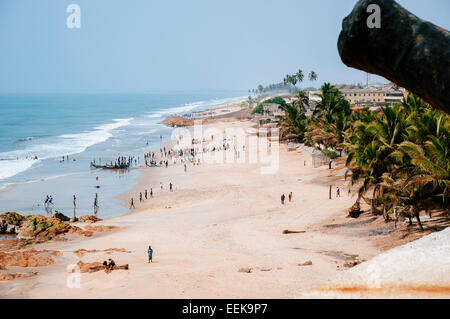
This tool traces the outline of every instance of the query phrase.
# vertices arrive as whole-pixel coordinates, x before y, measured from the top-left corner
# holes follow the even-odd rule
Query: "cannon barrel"
[[[450,33],[446,30],[419,18],[392,0],[359,0],[350,14],[343,20],[342,29],[338,41],[338,50],[343,63],[350,67],[356,68],[370,73],[380,75],[415,94],[433,106],[450,114]],[[368,10],[368,5],[375,4],[380,7],[381,28],[369,28],[367,20],[374,12]]]

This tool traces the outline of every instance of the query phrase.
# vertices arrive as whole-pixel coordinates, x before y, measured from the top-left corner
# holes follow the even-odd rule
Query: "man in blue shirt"
[[[148,263],[152,262],[152,258],[153,250],[151,247],[152,246],[149,246],[148,251]]]

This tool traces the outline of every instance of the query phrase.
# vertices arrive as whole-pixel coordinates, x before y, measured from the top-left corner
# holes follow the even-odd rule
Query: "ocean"
[[[90,169],[91,160],[109,162],[120,156],[137,156],[143,165],[143,153],[153,149],[159,149],[161,136],[169,141],[172,129],[159,123],[168,115],[182,115],[195,111],[199,111],[247,99],[244,92],[216,92],[211,93],[130,94],[8,94],[0,95],[0,213],[6,211],[15,211],[24,214],[45,214],[43,203],[47,195],[52,195],[55,209],[69,216],[73,214],[72,196],[77,196],[77,215],[93,214],[94,194],[98,194],[100,208],[98,214],[101,218],[117,216],[128,212],[127,208],[115,197],[133,186],[137,171],[132,169],[122,172]],[[62,161],[62,156],[69,156],[69,160]]]

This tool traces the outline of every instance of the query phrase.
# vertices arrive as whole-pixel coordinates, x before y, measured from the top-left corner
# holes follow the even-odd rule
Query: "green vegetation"
[[[259,104],[252,110],[251,114],[257,114],[255,113],[262,114],[263,114],[263,104],[268,103],[270,103],[279,104],[284,111],[286,108],[287,104],[283,98],[279,97],[275,97],[270,99],[269,99]]]
[[[263,105],[261,104],[257,105],[251,112],[251,114],[257,114],[255,113],[262,114],[263,112]]]
[[[270,103],[279,104],[283,110],[284,110],[287,104],[283,98],[279,97],[276,97],[269,99],[263,102],[266,103]]]
[[[382,107],[378,114],[367,109],[352,113],[350,105],[344,98],[341,92],[326,82],[321,89],[320,99],[315,108],[313,115],[307,118],[303,111],[308,103],[305,92],[299,91],[298,101],[292,105],[285,105],[286,114],[280,123],[280,138],[303,142],[308,145],[320,147],[323,153],[332,158],[337,158],[337,152],[345,151],[348,155],[346,162],[348,170],[345,176],[351,176],[352,189],[356,192],[358,205],[362,198],[371,203],[371,210],[374,215],[383,215],[388,222],[391,215],[409,218],[410,222],[414,216],[418,220],[419,229],[423,230],[419,215],[420,211],[430,211],[434,209],[447,209],[450,205],[450,126],[449,115],[435,109],[411,93],[401,105]]]
[[[254,94],[263,94],[281,92],[288,92],[296,94],[299,90],[296,86],[297,83],[302,83],[304,79],[303,71],[300,68],[295,74],[291,75],[286,75],[281,83],[271,84],[265,87],[262,85],[258,85],[257,89],[249,89],[248,92]],[[309,80],[313,82],[318,79],[318,75],[312,70],[308,75]]]
[[[339,157],[339,154],[333,151],[327,150],[328,149],[324,149],[320,151],[322,151],[322,153],[323,153],[331,159],[335,159]]]

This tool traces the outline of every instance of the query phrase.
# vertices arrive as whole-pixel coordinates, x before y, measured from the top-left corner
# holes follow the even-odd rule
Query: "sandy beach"
[[[67,241],[51,241],[32,247],[39,250],[55,250],[62,253],[51,266],[26,268],[27,272],[37,272],[36,276],[0,282],[0,297],[5,298],[302,298],[331,296],[317,289],[329,286],[347,269],[372,258],[383,251],[400,244],[401,239],[392,244],[392,234],[380,232],[374,237],[374,230],[387,229],[385,223],[364,213],[356,222],[348,218],[348,209],[356,200],[347,191],[344,175],[345,169],[341,161],[331,171],[325,166],[313,168],[311,155],[298,151],[289,151],[283,143],[279,151],[279,169],[276,174],[262,175],[260,163],[235,163],[188,165],[186,173],[182,164],[165,167],[140,167],[136,186],[119,197],[127,207],[132,196],[137,207],[124,216],[107,219],[94,225],[118,226],[112,230],[95,234],[90,238],[72,238]],[[129,270],[116,270],[108,274],[102,271],[80,274],[80,288],[69,288],[67,283],[73,274],[66,268],[79,262],[102,262],[112,257],[117,265],[128,264]],[[254,122],[229,119],[214,124],[216,128],[240,127],[245,129],[254,126]],[[153,197],[139,203],[138,193],[153,188]],[[147,262],[147,249],[150,244],[154,250],[153,264]],[[341,189],[341,197],[336,198],[335,190],[338,185]],[[286,203],[282,205],[280,199],[281,194],[286,194]],[[23,268],[11,267],[11,271],[23,272]],[[80,255],[73,252],[81,249],[88,250]],[[168,191],[168,184],[173,182],[173,192]],[[332,200],[328,198],[330,184],[332,188]],[[287,201],[289,192],[293,193],[292,202]],[[414,240],[414,234],[407,238],[403,242]],[[333,297],[346,297],[335,293]]]
[[[314,313],[321,309],[313,299],[333,303],[332,311],[358,315],[353,302],[381,299],[450,299],[450,1],[375,0],[255,2],[247,1],[38,1],[1,0],[0,119],[0,300],[9,304],[0,309],[21,312],[25,303],[36,317],[37,303],[59,304],[65,313],[95,299],[106,299],[98,309],[104,318],[121,306],[120,302],[135,303],[126,310],[142,306],[150,316],[162,311],[166,317],[207,318],[282,317],[280,311],[302,315],[311,303]],[[404,316],[406,303],[388,300],[395,303]],[[56,313],[54,304],[40,308]],[[386,313],[387,308],[380,305],[376,310]],[[425,309],[438,311],[432,304]],[[407,308],[416,312],[417,304]]]

